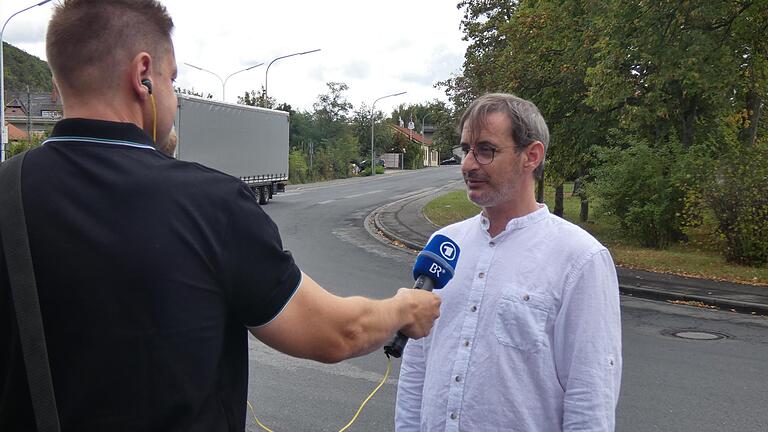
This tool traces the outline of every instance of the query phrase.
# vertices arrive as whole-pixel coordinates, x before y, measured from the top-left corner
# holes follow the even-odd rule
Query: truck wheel
[[[258,188],[259,196],[259,203],[260,205],[264,205],[268,204],[269,200],[269,190],[268,186],[262,186]]]

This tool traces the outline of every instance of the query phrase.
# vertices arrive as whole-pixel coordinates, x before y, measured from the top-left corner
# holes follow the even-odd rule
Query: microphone
[[[429,291],[442,288],[453,278],[454,272],[460,253],[460,249],[454,241],[443,235],[439,234],[434,236],[418,255],[413,268],[413,274],[415,281],[413,288]],[[387,356],[400,358],[409,338],[398,331],[395,337],[384,349]]]

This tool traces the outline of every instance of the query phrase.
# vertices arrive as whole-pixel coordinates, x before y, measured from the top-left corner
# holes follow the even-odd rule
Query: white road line
[[[353,195],[349,195],[344,198],[350,199],[348,198],[354,198],[367,195],[383,192],[385,191],[383,190],[373,190],[375,191],[371,191],[363,193]]]
[[[335,199],[330,199],[332,200],[321,201],[323,202],[319,202],[316,204],[322,205],[330,203],[336,201]]]

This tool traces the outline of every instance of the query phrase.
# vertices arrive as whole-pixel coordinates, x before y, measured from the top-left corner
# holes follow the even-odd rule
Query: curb
[[[621,294],[634,297],[666,302],[671,301],[695,302],[725,310],[747,314],[763,315],[768,316],[768,305],[761,304],[757,303],[732,300],[672,292],[646,287],[640,287],[623,284],[619,284],[619,290]]]
[[[674,292],[648,287],[642,287],[619,283],[620,294],[628,296],[666,302],[672,301],[695,302],[708,306],[712,306],[722,310],[728,310],[739,313],[768,316],[768,305],[764,304],[710,297]],[[365,221],[366,225],[374,228],[377,232],[368,230],[371,235],[376,236],[378,232],[387,239],[387,243],[402,250],[404,248],[391,244],[396,242],[404,245],[408,252],[416,254],[425,246],[397,236],[381,222],[380,213],[386,208],[404,201],[412,201],[424,197],[427,193],[420,193],[389,203],[375,209],[367,216]],[[440,192],[440,189],[429,193]],[[620,271],[619,266],[616,273]]]

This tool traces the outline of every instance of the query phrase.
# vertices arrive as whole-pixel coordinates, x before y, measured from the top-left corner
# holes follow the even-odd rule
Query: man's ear
[[[152,56],[146,52],[139,52],[134,58],[131,63],[130,76],[130,81],[132,89],[139,99],[144,100],[148,99],[151,92],[149,87],[142,82],[145,80],[152,80]]]
[[[524,168],[532,172],[542,163],[545,155],[545,151],[543,143],[539,141],[535,141],[528,145],[523,152],[525,153],[526,159],[524,163]]]

